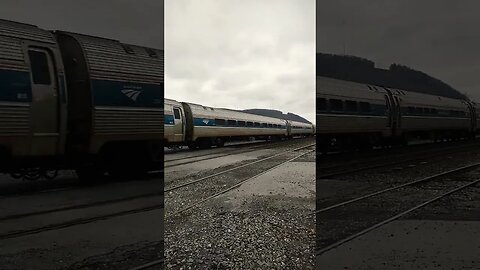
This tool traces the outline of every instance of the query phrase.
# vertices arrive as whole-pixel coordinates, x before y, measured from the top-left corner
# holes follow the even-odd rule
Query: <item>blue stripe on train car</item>
[[[437,113],[436,114],[428,113],[421,113],[413,112],[409,111],[408,107],[402,107],[401,110],[401,115],[404,116],[426,117],[430,117],[447,118],[455,117],[456,118],[461,118],[470,119],[470,117],[466,115],[460,115],[458,116],[452,115],[450,111],[448,110],[437,109]]]
[[[316,112],[322,114],[341,115],[345,115],[374,116],[386,116],[387,110],[387,109],[386,105],[382,104],[371,104],[370,107],[370,111],[368,112],[358,112],[338,111],[324,111]]]
[[[115,106],[138,107],[163,108],[164,104],[163,95],[163,84],[153,84],[135,83],[118,81],[102,80],[92,80],[92,89],[94,100],[94,106]]]
[[[164,123],[167,125],[174,125],[174,116],[172,115],[164,115]]]
[[[194,118],[193,121],[193,125],[196,126],[216,126],[215,121],[214,119],[198,118]]]
[[[19,102],[32,102],[32,88],[31,84],[30,73],[26,71],[20,71],[0,69],[0,101]]]
[[[194,126],[215,126],[219,128],[263,128],[282,129],[286,129],[286,126],[278,127],[277,128],[273,127],[267,127],[243,126],[223,125],[217,125],[214,119],[198,118],[194,118],[193,122]]]

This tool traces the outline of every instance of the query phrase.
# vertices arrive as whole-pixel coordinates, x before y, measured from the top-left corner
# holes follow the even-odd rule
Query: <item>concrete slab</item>
[[[226,194],[227,201],[235,205],[242,205],[253,196],[282,196],[288,198],[307,198],[315,199],[315,167],[313,162],[292,162],[284,165],[245,183],[236,189]],[[315,204],[313,200],[307,207],[311,207],[312,211],[315,207]]]
[[[161,241],[163,237],[163,210],[156,210],[91,223],[57,230],[44,232],[39,234],[4,240],[0,241],[0,269],[34,269],[38,270],[49,269],[66,269],[76,263],[87,261],[92,257],[110,253],[114,250],[124,247],[125,251],[124,256],[130,256],[146,245]],[[122,260],[113,256],[109,256],[103,260],[104,265],[113,259]],[[120,269],[129,269],[128,264]]]
[[[480,221],[453,221],[431,220],[401,220],[393,222],[323,254],[316,258],[316,269],[326,269],[330,270],[341,269],[353,269],[357,270],[370,269],[394,270],[406,269],[480,269]]]

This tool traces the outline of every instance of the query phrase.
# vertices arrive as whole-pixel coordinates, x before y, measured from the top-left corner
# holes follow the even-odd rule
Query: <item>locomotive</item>
[[[380,146],[396,144],[405,144],[415,138],[439,140],[448,140],[474,137],[478,131],[480,118],[476,104],[470,101],[408,91],[375,85],[371,85],[335,79],[321,76],[316,77],[316,94],[317,140],[319,149],[328,149],[334,147],[363,147]]]
[[[81,178],[90,179],[106,174],[121,175],[142,172],[161,166],[163,159],[162,137],[163,133],[163,107],[164,67],[162,50],[122,43],[116,40],[61,31],[48,31],[29,24],[0,20],[0,172],[33,177],[51,170],[66,169],[75,169]]]
[[[207,148],[213,146],[222,147],[226,141],[230,141],[253,137],[259,139],[278,139],[289,138],[295,136],[311,136],[314,132],[314,126],[311,124],[257,115],[234,110],[219,108],[214,108],[192,103],[180,102],[169,99],[165,99],[165,131],[164,140],[167,145],[186,145],[190,148]]]

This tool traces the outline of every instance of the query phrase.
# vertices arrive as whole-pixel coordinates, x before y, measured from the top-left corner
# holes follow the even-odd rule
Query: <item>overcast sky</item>
[[[273,109],[298,114],[314,122],[315,108],[314,104],[315,90],[315,2],[311,0],[200,0],[167,0],[165,4],[165,85],[166,98],[198,103],[203,105],[236,109],[258,108]]]
[[[106,37],[128,43],[161,49],[163,48],[163,0],[143,0],[139,1],[129,0],[104,0],[100,1],[94,0],[13,0],[0,0],[0,18],[3,19],[33,24],[45,29],[52,30],[63,30],[97,36]]]
[[[447,0],[424,0],[420,1],[410,0],[322,0],[317,2],[317,51],[331,53],[342,54],[344,40],[346,45],[346,54],[367,58],[377,63],[379,67],[387,68],[390,64],[394,62],[406,65],[424,72],[444,81],[461,92],[465,92],[476,100],[480,102],[480,32],[478,28],[480,24],[480,2],[472,0],[455,1]]]

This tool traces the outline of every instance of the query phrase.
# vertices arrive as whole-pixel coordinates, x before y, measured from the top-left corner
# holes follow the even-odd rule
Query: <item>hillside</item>
[[[317,76],[322,76],[362,83],[401,89],[405,90],[460,99],[466,99],[466,97],[457,90],[440,80],[432,77],[425,73],[400,64],[391,64],[389,69],[380,69],[375,67],[375,63],[369,60],[360,57],[328,54],[317,53],[316,60],[316,70]]]
[[[277,110],[259,109],[246,109],[248,110],[243,110],[243,112],[251,113],[253,114],[271,117],[288,120],[296,121],[306,123],[312,123],[300,116],[292,113],[283,114],[282,112]]]

